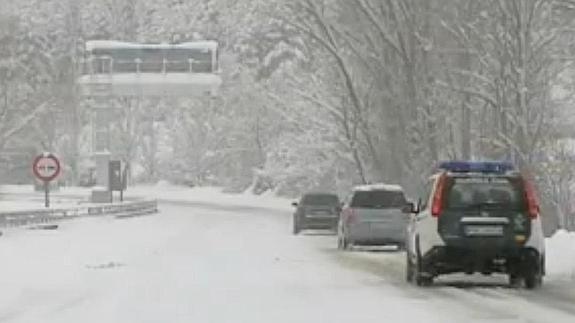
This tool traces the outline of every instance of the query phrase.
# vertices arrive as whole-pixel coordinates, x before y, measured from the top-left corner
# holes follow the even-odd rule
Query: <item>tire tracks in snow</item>
[[[375,258],[379,253],[372,252],[366,255],[361,252],[352,251],[346,252],[340,252],[331,249],[331,253],[337,263],[349,268],[364,271],[382,278],[384,282],[389,284],[395,287],[402,292],[404,297],[412,299],[430,302],[448,302],[458,306],[458,312],[470,313],[473,319],[484,320],[512,320],[518,317],[515,315],[511,315],[504,311],[487,306],[482,302],[477,302],[477,298],[473,300],[473,307],[470,307],[470,300],[463,300],[452,292],[460,289],[453,287],[445,287],[440,285],[436,285],[425,288],[419,288],[405,282],[404,277],[404,266],[401,261],[406,257],[403,252],[386,253],[381,255],[381,258]],[[443,308],[446,304],[441,304]]]
[[[570,293],[568,288],[573,286],[558,285],[553,282],[544,285],[542,289],[533,291],[509,288],[506,284],[499,281],[492,282],[474,279],[468,280],[464,278],[459,280],[441,279],[431,286],[427,287],[417,287],[405,282],[405,252],[384,252],[340,251],[334,248],[324,248],[323,251],[334,259],[336,263],[351,269],[363,271],[381,278],[383,282],[392,285],[402,291],[407,298],[441,303],[441,306],[455,306],[461,311],[468,313],[470,321],[520,322],[546,322],[550,320],[554,322],[575,322],[575,292]]]

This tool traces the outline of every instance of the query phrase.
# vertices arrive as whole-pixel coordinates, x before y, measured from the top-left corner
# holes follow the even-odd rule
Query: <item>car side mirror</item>
[[[415,207],[414,203],[408,202],[401,209],[404,214],[410,214],[417,213],[416,207]]]
[[[294,207],[298,207],[299,203],[298,205],[298,202],[292,202],[291,206],[292,205]]]
[[[423,209],[427,208],[426,207],[422,199],[420,197],[417,201],[417,204],[415,206],[415,213],[420,213]]]

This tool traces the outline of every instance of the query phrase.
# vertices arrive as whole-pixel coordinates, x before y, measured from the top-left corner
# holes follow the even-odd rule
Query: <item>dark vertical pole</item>
[[[110,203],[113,203],[114,199],[114,191],[113,182],[114,178],[113,176],[115,171],[113,167],[111,167],[115,164],[112,160],[108,161],[108,188],[110,196]]]
[[[45,207],[48,208],[50,207],[49,194],[49,183],[48,181],[44,181],[45,199]]]
[[[120,202],[123,202],[123,190],[124,189],[120,190]]]

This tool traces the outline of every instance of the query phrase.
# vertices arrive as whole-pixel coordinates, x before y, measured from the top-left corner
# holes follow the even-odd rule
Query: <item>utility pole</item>
[[[79,179],[80,139],[81,125],[81,115],[78,96],[78,88],[76,85],[76,80],[79,76],[81,71],[80,63],[78,59],[78,41],[81,36],[80,25],[80,16],[81,0],[68,0],[68,7],[69,10],[68,17],[69,30],[71,34],[70,55],[71,61],[72,77],[70,86],[71,94],[71,100],[70,100],[72,115],[72,157],[70,161],[72,170],[72,180],[73,184],[77,184]]]

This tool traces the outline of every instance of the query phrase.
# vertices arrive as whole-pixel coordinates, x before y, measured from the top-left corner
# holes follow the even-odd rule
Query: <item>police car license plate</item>
[[[503,226],[491,225],[469,225],[465,227],[465,232],[467,236],[502,236],[503,234]]]

